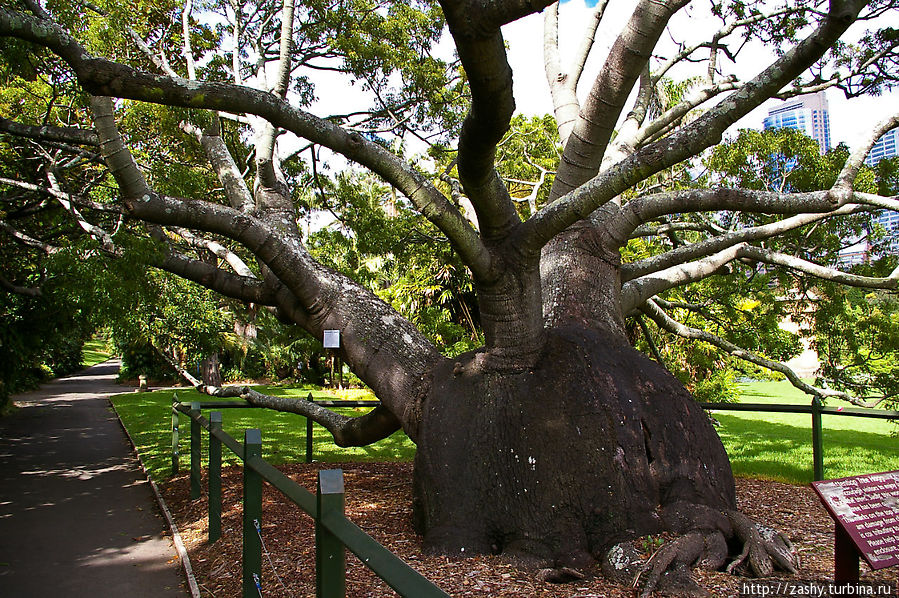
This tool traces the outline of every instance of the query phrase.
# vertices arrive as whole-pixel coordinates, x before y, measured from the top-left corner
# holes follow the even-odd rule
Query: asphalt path
[[[50,382],[34,392],[18,395],[12,399],[21,407],[0,420],[0,598],[79,597],[180,597],[189,596],[176,552],[149,485],[106,397],[128,390],[114,383],[119,363],[113,359],[79,373]]]

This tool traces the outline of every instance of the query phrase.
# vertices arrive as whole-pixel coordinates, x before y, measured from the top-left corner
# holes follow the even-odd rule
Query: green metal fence
[[[345,548],[349,550],[400,595],[406,597],[436,598],[449,596],[430,582],[346,518],[344,511],[344,495],[343,474],[339,469],[319,471],[316,495],[307,491],[262,458],[262,438],[259,429],[246,429],[243,445],[222,430],[222,412],[211,412],[208,420],[201,415],[201,410],[211,403],[181,404],[173,399],[173,471],[177,471],[178,413],[185,413],[191,420],[190,451],[191,455],[190,478],[191,498],[199,498],[201,491],[201,429],[209,431],[208,497],[209,543],[221,538],[221,461],[223,444],[243,461],[243,598],[263,597],[261,524],[262,520],[262,481],[267,481],[314,519],[316,550],[316,597],[321,598],[345,598]],[[225,407],[241,406],[239,404],[216,406]]]
[[[819,398],[815,396],[810,405],[790,404],[777,405],[752,403],[699,403],[704,409],[718,411],[740,411],[782,413],[803,413],[811,415],[812,429],[813,461],[813,475],[816,482],[824,479],[823,452],[822,415],[834,415],[895,420],[899,419],[899,412],[895,411],[858,408],[825,407]]]
[[[179,412],[189,416],[191,423],[190,450],[190,487],[192,500],[201,496],[201,429],[209,430],[208,496],[209,500],[209,541],[214,542],[221,537],[221,472],[222,444],[244,461],[243,597],[262,596],[261,549],[261,483],[265,479],[315,520],[317,598],[341,598],[345,596],[345,547],[402,596],[427,598],[447,595],[345,518],[342,470],[323,470],[319,472],[317,494],[311,494],[261,458],[261,433],[257,430],[246,430],[243,446],[222,430],[222,412],[212,411],[208,420],[201,415],[201,409],[255,408],[245,401],[211,401],[183,404],[174,395],[172,407],[172,472],[177,473],[179,465]],[[824,479],[822,426],[822,414],[898,420],[899,411],[826,407],[816,397],[809,405],[779,405],[748,403],[699,403],[703,408],[712,411],[743,411],[810,414],[812,419],[813,467],[815,481]],[[378,401],[339,401],[314,401],[328,407],[375,407]],[[306,462],[312,462],[313,448],[312,420],[307,418],[306,437]],[[314,400],[311,393],[306,400]]]

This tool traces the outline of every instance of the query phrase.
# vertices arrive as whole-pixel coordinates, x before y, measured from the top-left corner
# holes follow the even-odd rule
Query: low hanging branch
[[[650,299],[640,307],[640,311],[657,323],[663,329],[682,338],[704,341],[722,350],[731,355],[760,366],[784,374],[793,386],[810,395],[822,398],[830,397],[844,400],[856,406],[870,408],[874,407],[881,401],[868,402],[843,392],[809,385],[805,382],[786,364],[766,358],[743,348],[714,334],[680,323],[667,314],[654,300]]]
[[[279,411],[293,413],[306,417],[325,427],[333,436],[335,444],[341,447],[364,446],[385,438],[400,429],[400,423],[384,405],[379,405],[365,415],[358,417],[343,416],[311,401],[263,394],[248,386],[216,386],[206,385],[183,368],[169,355],[158,347],[153,345],[158,354],[196,390],[202,394],[214,397],[237,397],[256,407],[273,409]]]

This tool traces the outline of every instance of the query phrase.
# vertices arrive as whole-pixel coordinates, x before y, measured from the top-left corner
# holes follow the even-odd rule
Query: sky
[[[514,75],[514,90],[518,111],[525,114],[540,115],[552,112],[549,89],[544,77],[542,44],[543,14],[536,14],[503,27],[503,33],[509,47],[509,59]],[[899,90],[876,97],[866,97],[846,100],[840,90],[829,89],[827,95],[830,110],[831,136],[834,145],[842,141],[852,146],[862,140],[876,123],[899,110]],[[634,3],[611,0],[606,16],[598,40],[599,47],[594,49],[583,76],[580,97],[584,95],[584,83],[589,84],[599,69],[604,52],[596,51],[610,47],[614,35],[629,16]],[[580,38],[586,21],[596,0],[564,0],[560,12],[560,41],[563,60],[573,52],[573,47]],[[770,64],[771,57],[757,53],[753,55],[741,54],[738,63],[732,66],[743,81],[751,78],[759,68]],[[718,28],[717,22],[710,23],[697,11],[680,13],[672,24],[675,33],[691,29],[709,31],[701,25]],[[731,131],[735,133],[738,128],[760,128],[769,109],[780,104],[780,100],[770,100],[735,124]]]

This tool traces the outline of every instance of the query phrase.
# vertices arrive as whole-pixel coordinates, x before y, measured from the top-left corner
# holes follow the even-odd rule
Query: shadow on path
[[[149,486],[106,397],[126,389],[114,383],[120,362],[114,359],[41,386],[39,390],[12,397],[20,409],[0,420],[0,597],[79,596],[188,597],[176,553]]]

